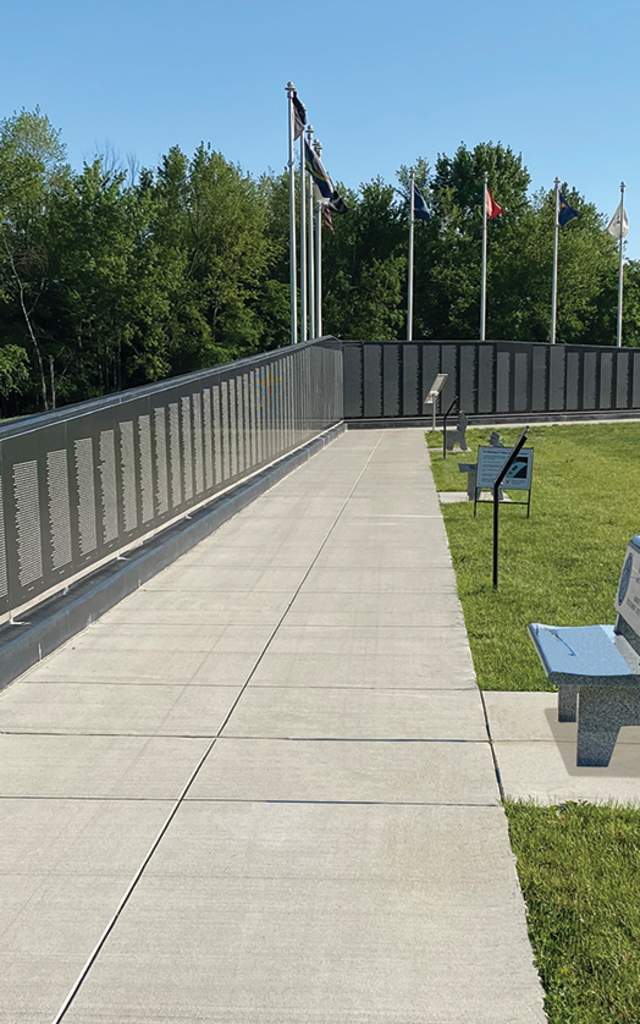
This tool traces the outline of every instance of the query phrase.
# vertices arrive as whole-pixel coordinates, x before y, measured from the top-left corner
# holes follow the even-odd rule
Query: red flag
[[[488,219],[492,220],[496,219],[504,213],[504,208],[495,201],[488,187],[485,190],[485,208]]]

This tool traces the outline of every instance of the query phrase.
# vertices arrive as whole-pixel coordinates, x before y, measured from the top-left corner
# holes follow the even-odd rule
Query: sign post
[[[528,425],[522,432],[515,446],[511,451],[503,467],[493,483],[493,589],[498,590],[499,566],[499,512],[500,500],[499,496],[500,488],[506,480],[505,486],[509,488],[514,478],[509,475],[524,446],[529,428]]]
[[[447,449],[447,420],[454,407],[458,402],[458,396],[457,394],[450,404],[443,417],[443,459],[446,459]]]

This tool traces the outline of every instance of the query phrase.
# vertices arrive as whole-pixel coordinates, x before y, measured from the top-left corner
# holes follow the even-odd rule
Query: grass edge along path
[[[500,589],[494,594],[491,582],[491,504],[480,505],[475,521],[471,502],[447,504],[442,507],[478,683],[483,690],[551,690],[526,631],[530,621],[579,625],[614,621],[614,597],[626,545],[630,537],[640,531],[640,423],[532,426],[526,444],[534,449],[532,512],[528,521],[525,507],[502,506],[500,524]],[[466,489],[466,475],[458,471],[458,463],[476,461],[478,444],[487,444],[493,428],[474,428],[467,431],[469,451],[442,457],[442,431],[426,434],[436,486],[441,491]],[[521,433],[520,427],[499,430],[504,443],[511,446]]]
[[[550,1024],[637,1024],[640,1020],[640,809],[572,803],[555,807],[540,807],[530,803],[506,802],[505,807],[520,883],[526,904],[529,935],[537,968],[546,993],[545,1008]]]

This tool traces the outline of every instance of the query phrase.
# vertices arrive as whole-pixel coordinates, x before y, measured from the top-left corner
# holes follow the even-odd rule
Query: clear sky
[[[62,131],[71,162],[78,166],[108,144],[124,158],[131,154],[142,164],[154,164],[169,146],[177,143],[189,152],[203,139],[250,171],[283,168],[286,157],[285,81],[293,79],[323,146],[326,164],[332,176],[353,187],[378,173],[391,180],[397,167],[421,154],[432,161],[438,152],[452,152],[459,142],[501,141],[524,155],[534,187],[550,187],[556,174],[570,182],[609,215],[616,208],[620,179],[626,180],[630,222],[629,255],[640,257],[640,135],[638,131],[640,36],[640,0],[568,0],[562,5],[545,0],[501,0],[444,2],[327,0],[316,4],[249,0],[129,0],[5,1],[0,10],[3,44],[0,65],[1,113],[38,104]]]

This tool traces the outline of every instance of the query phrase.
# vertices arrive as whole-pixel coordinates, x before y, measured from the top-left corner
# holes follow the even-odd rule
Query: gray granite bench
[[[561,722],[577,722],[577,766],[604,767],[609,765],[621,726],[640,725],[640,535],[629,542],[620,578],[616,602],[617,619],[614,626],[605,624],[579,627],[561,627],[531,623],[529,632],[546,674],[559,689],[558,718]]]

